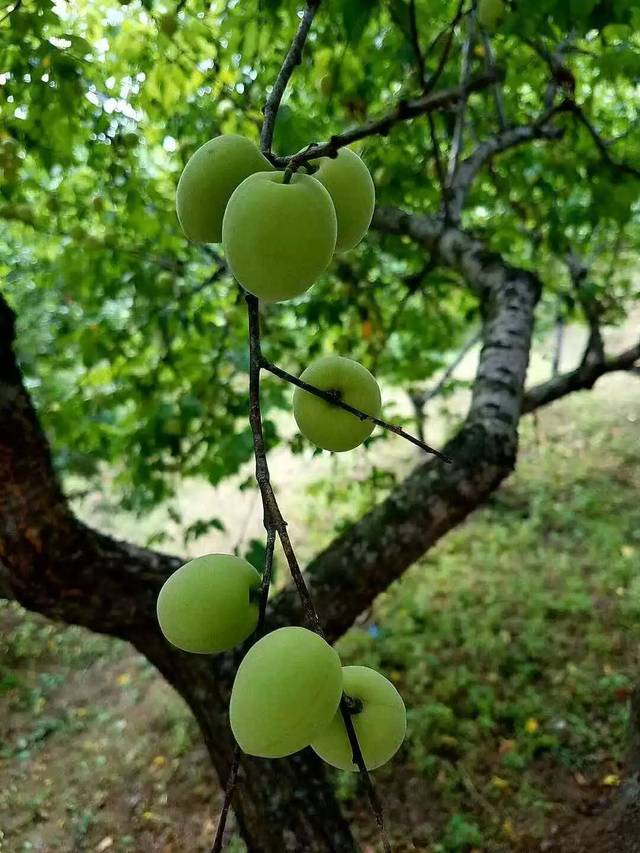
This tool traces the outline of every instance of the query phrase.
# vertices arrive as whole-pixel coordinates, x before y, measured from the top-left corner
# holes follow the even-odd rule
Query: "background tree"
[[[107,537],[76,519],[59,485],[58,474],[77,474],[96,485],[109,465],[123,507],[139,514],[171,498],[181,477],[202,476],[214,484],[237,472],[253,451],[247,414],[247,346],[243,302],[216,250],[188,245],[178,230],[172,204],[177,177],[194,148],[218,132],[239,132],[258,139],[264,104],[299,21],[297,3],[180,3],[175,9],[150,2],[75,4],[72,10],[40,0],[12,5],[1,22],[2,163],[0,260],[5,278],[0,313],[0,467],[5,486],[0,505],[0,582],[3,592],[38,612],[127,639],[151,660],[193,708],[221,779],[228,778],[232,747],[225,714],[234,660],[194,660],[168,648],[157,632],[154,609],[158,588],[180,560]],[[388,584],[495,490],[515,465],[520,415],[593,383],[606,372],[632,369],[640,356],[640,343],[622,353],[605,353],[600,327],[623,319],[638,291],[632,275],[638,236],[634,214],[640,189],[635,95],[640,5],[590,2],[509,5],[496,36],[483,29],[473,3],[327,1],[307,6],[317,14],[292,85],[277,115],[273,151],[288,156],[315,140],[361,139],[380,199],[371,235],[358,251],[339,261],[305,299],[263,311],[264,355],[294,374],[315,355],[335,348],[375,368],[378,378],[420,394],[455,349],[482,327],[482,349],[467,416],[446,444],[451,466],[429,459],[311,562],[306,572],[330,639],[336,639]],[[354,843],[319,764],[306,751],[286,762],[244,761],[233,809],[250,850],[350,850]],[[589,343],[579,368],[526,391],[524,385],[534,329],[579,316],[590,326]],[[274,414],[289,407],[289,388],[275,380],[264,385],[265,437],[270,448],[280,440]],[[301,619],[293,590],[286,589],[272,600],[268,616],[271,626]],[[192,530],[194,536],[218,522],[207,515]]]

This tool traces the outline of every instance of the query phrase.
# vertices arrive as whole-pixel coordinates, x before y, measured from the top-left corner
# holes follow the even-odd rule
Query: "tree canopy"
[[[90,477],[109,464],[125,506],[141,512],[172,495],[180,476],[203,476],[214,484],[236,471],[252,452],[245,398],[247,362],[244,309],[217,248],[189,245],[177,226],[173,199],[178,175],[193,150],[217,133],[239,133],[258,140],[264,102],[297,21],[297,2],[271,0],[237,3],[81,2],[72,4],[25,0],[0,23],[0,155],[4,177],[0,191],[0,262],[7,294],[19,317],[19,347],[22,364],[61,470]],[[277,118],[274,151],[287,155],[416,98],[441,67],[438,87],[453,87],[498,64],[505,81],[470,95],[462,133],[455,104],[428,117],[397,123],[386,136],[370,136],[358,146],[374,177],[379,204],[431,215],[444,211],[508,261],[535,271],[545,285],[537,323],[542,330],[555,318],[583,316],[588,301],[603,323],[619,321],[638,291],[631,276],[639,232],[634,218],[640,187],[637,79],[640,68],[640,3],[581,0],[511,4],[496,32],[489,34],[457,4],[399,0],[331,0],[318,15],[300,66]],[[405,235],[398,239],[381,230],[335,265],[306,298],[264,311],[266,354],[295,373],[317,354],[334,351],[359,359],[383,380],[407,388],[421,388],[478,325],[479,302],[452,267]],[[290,389],[271,381],[263,389],[268,442],[280,440],[272,413],[290,405]],[[443,194],[442,183],[457,159],[467,165]],[[578,288],[568,258],[582,263]],[[459,11],[456,32],[448,27]]]

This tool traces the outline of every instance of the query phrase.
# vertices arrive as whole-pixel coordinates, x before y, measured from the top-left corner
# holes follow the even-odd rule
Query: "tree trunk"
[[[283,853],[290,851],[317,853],[355,853],[358,847],[342,814],[324,764],[310,748],[286,759],[270,760],[242,756],[233,807],[239,831],[251,853]],[[228,721],[227,710],[231,684],[237,662],[231,654],[214,659],[184,654],[169,648],[164,640],[156,635],[144,634],[130,639],[157,668],[188,704],[200,727],[213,764],[222,782],[227,779],[232,759],[233,743]]]

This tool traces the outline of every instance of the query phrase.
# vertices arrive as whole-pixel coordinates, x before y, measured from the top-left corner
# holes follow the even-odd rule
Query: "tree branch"
[[[537,385],[529,389],[523,397],[522,413],[526,414],[576,391],[591,389],[599,378],[609,373],[619,371],[628,371],[633,372],[636,365],[640,360],[640,342],[616,356],[604,359],[599,362],[590,362],[583,359],[581,365],[574,370],[554,377],[546,382]]]
[[[603,160],[614,169],[640,180],[640,168],[631,165],[617,160],[610,155],[609,148],[610,143],[603,139],[586,115],[581,107],[574,101],[568,102],[568,109],[575,117],[586,129],[591,137]]]
[[[368,421],[405,439],[427,453],[432,454],[444,462],[451,463],[451,459],[442,453],[409,434],[399,426],[389,423],[377,417],[366,414],[340,399],[330,392],[318,388],[287,372],[262,357],[259,365],[267,371],[289,383],[322,399],[326,402],[351,414],[363,421]]]
[[[335,157],[341,148],[373,135],[386,136],[396,124],[448,107],[466,98],[472,93],[483,90],[502,77],[502,72],[496,68],[489,73],[484,73],[473,78],[463,87],[457,86],[431,93],[416,99],[400,101],[390,112],[378,119],[370,121],[339,134],[333,135],[328,141],[321,143],[314,143],[299,153],[282,157],[271,155],[271,162],[278,168],[288,167],[294,171],[305,163],[321,157]]]
[[[451,185],[456,172],[464,141],[464,132],[467,100],[466,96],[458,102],[454,129],[450,152],[447,177],[447,188]],[[468,20],[468,30],[462,51],[460,78],[460,87],[465,89],[469,80],[471,69],[471,52],[475,36],[475,20],[472,14]]]
[[[260,140],[260,146],[263,153],[269,155],[271,150],[277,115],[285,90],[295,68],[301,61],[303,50],[311,25],[322,0],[307,0],[306,6],[296,32],[264,108],[264,120]]]
[[[521,125],[507,129],[482,143],[464,160],[460,164],[451,182],[450,193],[450,209],[453,221],[459,221],[470,189],[478,173],[498,154],[526,143],[539,139],[559,139],[562,135],[562,130],[548,123],[561,107],[556,107],[543,114],[540,118],[528,125]]]

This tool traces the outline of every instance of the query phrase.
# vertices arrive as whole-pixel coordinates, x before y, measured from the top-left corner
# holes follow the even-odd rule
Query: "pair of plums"
[[[246,754],[271,758],[285,757],[309,745],[329,764],[345,770],[357,770],[339,707],[343,692],[354,700],[357,711],[352,718],[367,769],[375,769],[388,761],[400,747],[406,732],[406,714],[403,701],[394,686],[376,670],[360,666],[342,666],[337,652],[318,634],[301,627],[284,627],[267,634],[251,647],[240,664],[233,685],[229,711],[231,728],[238,745]],[[157,604],[158,621],[165,636],[177,648],[194,653],[209,654],[232,648],[247,639],[257,628],[259,573],[246,561],[233,555],[213,554],[194,559],[173,573],[161,589]]]
[[[307,291],[327,268],[335,252],[343,252],[355,247],[366,233],[372,218],[375,200],[375,190],[369,171],[357,154],[344,147],[335,158],[323,157],[312,163],[313,175],[296,172],[286,184],[283,171],[276,171],[252,141],[237,135],[222,135],[208,141],[195,152],[186,165],[179,181],[176,200],[178,217],[186,236],[197,243],[222,243],[230,270],[244,288],[264,301],[273,302],[293,298]]]

